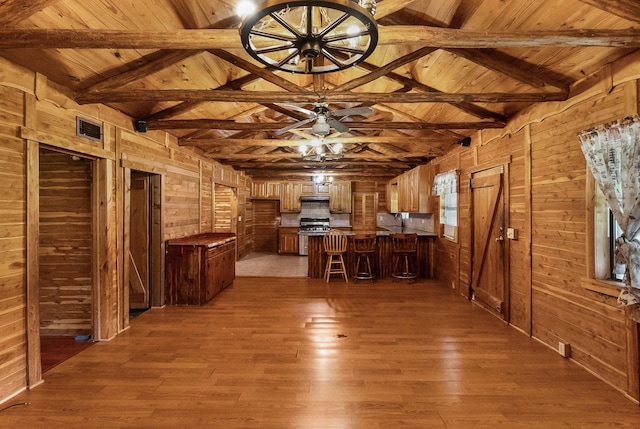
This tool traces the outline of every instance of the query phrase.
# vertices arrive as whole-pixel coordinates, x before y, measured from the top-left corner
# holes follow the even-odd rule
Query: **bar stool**
[[[348,282],[346,267],[345,265],[343,256],[346,252],[348,243],[346,234],[340,230],[329,230],[323,238],[323,248],[328,257],[324,275],[326,282],[329,282],[330,276],[333,274],[341,274],[346,282]]]
[[[404,279],[411,281],[417,277],[416,261],[417,255],[417,233],[409,234],[397,233],[391,235],[393,260],[392,277],[399,279]]]
[[[355,270],[353,277],[358,280],[373,280],[374,276],[371,266],[371,258],[376,252],[376,233],[364,233],[362,234],[356,234],[352,239],[354,253],[357,255]],[[361,270],[361,259],[364,265]]]

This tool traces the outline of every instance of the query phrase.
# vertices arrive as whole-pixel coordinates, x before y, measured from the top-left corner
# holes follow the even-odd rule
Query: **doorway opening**
[[[38,261],[40,356],[43,373],[91,345],[94,328],[93,305],[94,256],[93,233],[94,225],[93,192],[94,160],[52,150],[40,148],[38,155],[39,172]]]
[[[163,257],[161,207],[161,175],[137,171],[130,171],[128,191],[129,189],[128,224],[127,228],[129,244],[125,255],[125,259],[128,266],[128,303],[129,320],[133,319],[154,306],[160,306],[164,305],[163,286]]]

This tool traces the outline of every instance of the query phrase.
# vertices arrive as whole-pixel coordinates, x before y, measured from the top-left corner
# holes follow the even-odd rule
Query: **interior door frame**
[[[26,179],[27,193],[26,214],[27,218],[26,227],[26,310],[27,386],[31,388],[43,383],[41,359],[40,334],[40,322],[39,247],[40,188],[39,184],[40,176],[40,149],[82,157],[91,162],[92,180],[91,192],[92,222],[92,324],[91,335],[95,341],[101,340],[101,327],[103,321],[100,310],[100,291],[105,287],[99,274],[103,258],[99,251],[102,242],[98,231],[105,228],[105,218],[101,216],[99,198],[106,183],[97,177],[106,169],[107,160],[93,156],[49,145],[28,139],[26,153]]]
[[[131,170],[149,175],[149,185],[150,237],[149,256],[150,290],[150,307],[163,307],[165,303],[164,260],[165,246],[164,241],[163,200],[164,176],[160,174],[137,169],[122,167],[123,187],[122,191],[123,205],[122,220],[123,224],[122,239],[122,250],[118,259],[122,260],[123,268],[121,277],[122,291],[121,311],[122,325],[125,329],[129,327],[129,276],[131,268],[128,256],[130,249],[130,242],[131,190]]]
[[[503,319],[508,324],[510,320],[510,296],[511,286],[509,281],[510,277],[510,240],[506,239],[506,229],[510,224],[510,204],[509,197],[510,193],[509,188],[509,166],[511,161],[510,157],[505,162],[488,165],[482,165],[468,171],[468,192],[469,210],[470,232],[469,240],[470,248],[470,253],[468,295],[469,299],[472,300],[472,286],[474,283],[473,273],[475,248],[474,237],[474,225],[473,218],[474,214],[473,199],[473,191],[471,185],[471,181],[474,174],[485,171],[497,168],[501,168],[502,172],[502,194],[504,208],[503,212],[505,240],[502,241],[503,245],[503,267],[504,300]]]

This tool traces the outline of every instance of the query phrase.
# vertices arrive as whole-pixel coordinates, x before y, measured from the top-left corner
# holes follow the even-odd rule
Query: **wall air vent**
[[[76,136],[87,138],[98,142],[102,142],[102,125],[97,123],[93,122],[77,117],[76,120]]]

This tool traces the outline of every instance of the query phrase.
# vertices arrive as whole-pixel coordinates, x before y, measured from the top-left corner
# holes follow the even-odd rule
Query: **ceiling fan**
[[[353,115],[370,116],[374,111],[369,107],[361,107],[349,108],[331,111],[326,102],[316,102],[312,111],[295,105],[286,105],[286,107],[302,113],[307,116],[307,119],[302,120],[275,131],[275,135],[281,135],[294,129],[300,128],[307,124],[315,121],[311,128],[311,134],[324,137],[330,134],[332,128],[341,133],[349,132],[349,129],[341,120],[348,116]],[[336,117],[341,119],[335,119]]]

